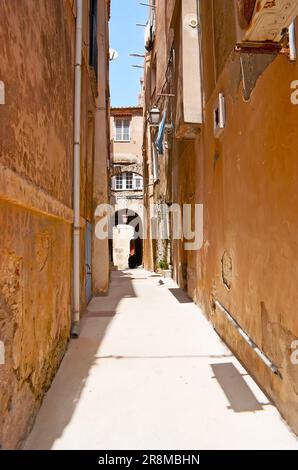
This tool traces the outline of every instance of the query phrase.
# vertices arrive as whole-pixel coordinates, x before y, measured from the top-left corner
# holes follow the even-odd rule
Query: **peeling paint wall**
[[[14,449],[20,447],[30,428],[43,398],[58,368],[67,346],[71,324],[72,260],[73,126],[74,45],[75,41],[75,9],[73,0],[0,0],[0,79],[5,85],[5,103],[0,106],[0,304],[0,339],[5,344],[5,364],[0,366],[0,449]],[[96,105],[93,80],[88,61],[88,48],[85,41],[83,53],[81,203],[81,307],[86,306],[85,285],[85,225],[87,220],[93,221],[93,184],[95,155],[94,148],[94,114]],[[84,35],[89,38],[89,22],[88,2],[84,2]],[[98,131],[108,135],[108,119]],[[107,145],[101,155],[106,161],[109,149]],[[106,14],[104,33],[106,39],[108,18]],[[107,71],[107,54],[103,56],[104,67]],[[102,5],[108,15],[108,2],[104,1]],[[107,178],[102,180],[101,187],[107,186]]]

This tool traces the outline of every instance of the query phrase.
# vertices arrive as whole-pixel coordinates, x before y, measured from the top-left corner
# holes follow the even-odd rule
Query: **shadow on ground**
[[[220,363],[218,364],[211,364],[211,367],[214,373],[214,377],[220,385],[230,404],[229,408],[238,413],[241,412],[254,412],[263,410],[263,405],[269,405],[270,403],[261,404],[257,399],[244,379],[233,363]]]
[[[193,303],[193,300],[188,296],[186,292],[180,289],[176,288],[170,288],[169,291],[176,299],[179,303],[184,304],[189,303]]]
[[[37,417],[38,426],[34,427],[31,434],[25,443],[24,450],[34,449],[33,444],[38,441],[40,449],[51,449],[56,440],[63,435],[64,430],[71,420],[79,401],[91,368],[96,363],[98,350],[114,317],[117,313],[117,308],[122,298],[135,298],[136,294],[133,288],[131,275],[121,271],[114,271],[110,289],[114,294],[103,297],[94,298],[89,305],[85,314],[81,321],[81,330],[79,338],[71,340],[66,354],[51,387],[51,393],[47,394],[44,400],[44,404],[41,408]],[[61,401],[63,405],[63,411],[61,414]],[[59,395],[59,407],[56,401]]]

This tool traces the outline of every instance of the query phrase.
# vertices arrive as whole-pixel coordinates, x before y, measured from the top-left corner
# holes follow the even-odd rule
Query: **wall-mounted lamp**
[[[151,125],[159,125],[160,121],[161,113],[160,109],[155,106],[149,112],[149,120]]]

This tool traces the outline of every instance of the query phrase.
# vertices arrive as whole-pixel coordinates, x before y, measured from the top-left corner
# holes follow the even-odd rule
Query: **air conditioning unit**
[[[284,29],[288,27],[298,14],[298,0],[235,0],[236,16],[237,40],[239,46],[247,44],[248,46],[252,43],[259,44],[278,44],[282,38]]]

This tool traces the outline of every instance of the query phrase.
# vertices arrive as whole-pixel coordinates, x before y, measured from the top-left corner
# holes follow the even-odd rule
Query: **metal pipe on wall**
[[[288,32],[289,30],[289,49],[290,53],[289,54],[289,58],[291,62],[295,62],[297,58],[296,36],[295,23],[296,22],[292,22],[289,27]]]
[[[79,337],[80,308],[80,164],[81,142],[81,94],[82,72],[82,40],[83,36],[82,32],[83,22],[83,0],[77,0],[76,23],[75,61],[75,73],[74,96],[74,159],[73,182],[73,202],[74,212],[73,235],[73,312],[72,337]]]
[[[277,366],[275,366],[272,362],[266,355],[254,342],[248,335],[241,327],[228,311],[218,300],[214,300],[215,305],[223,312],[226,317],[239,333],[246,342],[254,351],[266,366],[276,375],[281,376]]]

